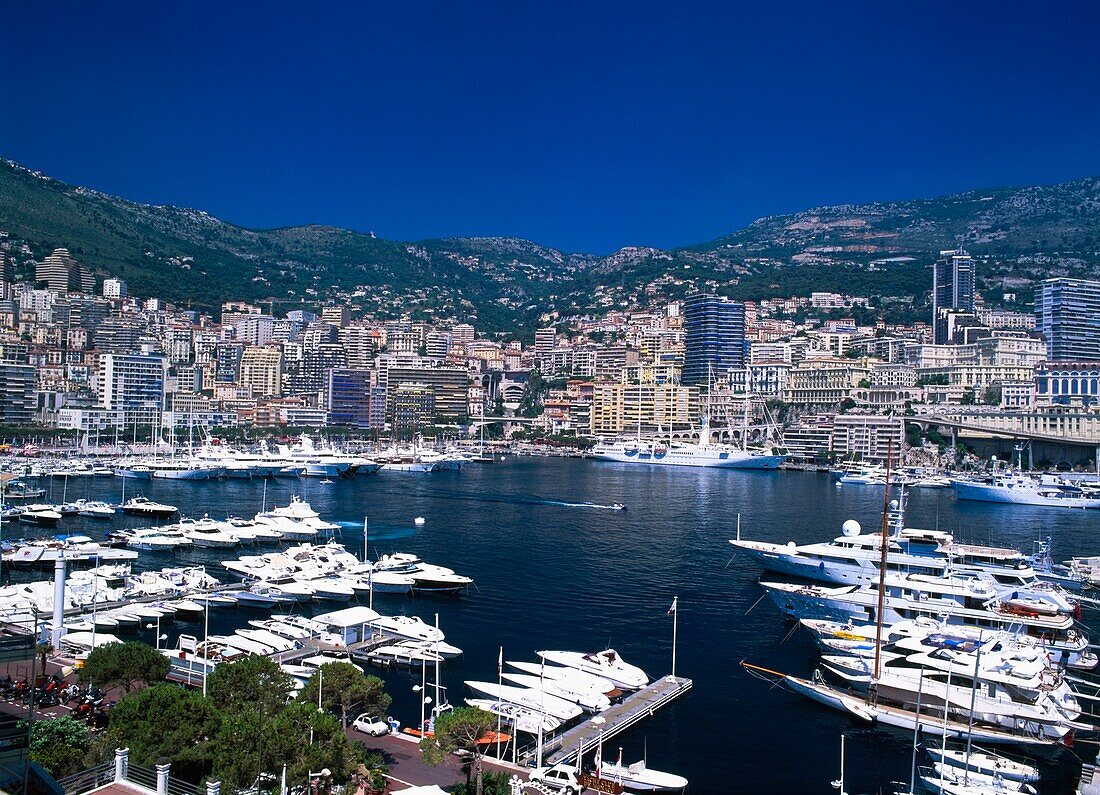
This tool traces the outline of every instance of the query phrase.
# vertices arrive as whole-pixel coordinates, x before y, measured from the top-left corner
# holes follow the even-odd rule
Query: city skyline
[[[828,13],[795,8],[763,11],[703,6],[688,16],[622,7],[567,8],[556,14],[486,5],[460,12],[435,7],[332,12],[300,18],[285,7],[263,15],[255,7],[93,10],[74,5],[61,20],[44,20],[39,9],[6,10],[8,30],[50,29],[54,46],[44,51],[31,36],[15,36],[0,90],[10,111],[0,139],[2,154],[72,182],[146,202],[198,207],[243,226],[266,228],[320,221],[401,241],[463,235],[514,235],[566,250],[604,253],[625,245],[678,246],[712,239],[763,216],[830,204],[934,196],[980,187],[1048,183],[1100,173],[1100,162],[1090,136],[1100,113],[1091,101],[1100,71],[1080,61],[1097,57],[1086,41],[1095,7],[1081,3],[1035,27],[990,5],[893,10],[869,5]],[[1013,57],[1013,47],[1027,48],[1029,59]]]

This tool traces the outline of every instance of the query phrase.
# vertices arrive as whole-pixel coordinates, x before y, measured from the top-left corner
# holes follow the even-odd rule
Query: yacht
[[[201,520],[182,519],[177,526],[186,538],[190,539],[196,548],[229,548],[238,546],[240,542],[239,536],[225,531],[221,523],[204,516]]]
[[[777,469],[787,457],[764,449],[740,448],[732,445],[678,441],[667,442],[636,439],[600,441],[589,450],[588,456],[599,460],[633,464],[736,469],[753,469],[768,470]]]
[[[1100,495],[1060,478],[1048,476],[1039,477],[1018,473],[1007,472],[994,475],[988,480],[954,479],[952,482],[957,499],[1036,506],[1093,509],[1100,509]]]
[[[904,527],[905,494],[903,490],[898,499],[890,501],[888,521],[891,527],[887,540],[887,571],[900,574],[922,574],[938,576],[959,565],[981,568],[1006,587],[1032,587],[1040,579],[1023,553],[1016,549],[958,543],[952,535],[943,531]],[[826,583],[870,583],[878,581],[883,536],[879,532],[863,533],[859,521],[850,518],[842,525],[842,534],[830,541],[800,545],[747,540],[739,535],[729,543],[757,560],[766,570]]]
[[[416,616],[385,616],[379,615],[377,619],[369,622],[370,626],[385,636],[419,641],[442,642],[445,638],[444,634],[438,629]]]
[[[55,526],[62,518],[62,514],[49,505],[39,504],[32,504],[23,507],[18,516],[19,521],[37,525],[48,526]]]
[[[272,607],[278,605],[298,603],[299,599],[298,595],[288,593],[277,586],[258,583],[247,589],[235,593],[238,604],[255,607]]]
[[[562,727],[562,721],[552,716],[545,714],[538,708],[529,708],[501,700],[472,698],[466,700],[467,705],[478,708],[497,716],[504,722],[513,726],[515,730],[535,735],[541,731],[544,735],[548,735]]]
[[[135,530],[126,534],[126,545],[132,549],[148,551],[173,551],[180,547],[190,546],[192,542],[188,539],[167,534],[156,528],[146,528]]]
[[[75,504],[77,506],[79,515],[91,518],[100,519],[110,519],[115,517],[118,507],[105,502],[97,501],[77,500]]]
[[[178,507],[154,502],[145,496],[138,496],[131,499],[122,505],[123,512],[129,515],[152,518],[166,518],[172,516],[178,512]]]
[[[466,685],[472,690],[493,699],[504,701],[549,715],[561,721],[569,721],[579,717],[583,714],[582,708],[571,701],[548,694],[543,691],[536,691],[526,688],[481,681],[467,681]]]
[[[500,677],[505,681],[518,686],[567,700],[577,704],[589,713],[599,713],[611,707],[611,701],[605,694],[591,690],[571,687],[563,681],[551,679],[530,674],[503,672]]]
[[[922,575],[890,576],[885,577],[886,592],[883,598],[882,623],[891,624],[908,619],[928,618],[953,625],[1021,632],[1044,639],[1050,649],[1070,664],[1088,665],[1082,658],[1081,638],[1074,628],[1074,619],[1063,612],[1042,613],[1010,604],[999,597],[996,588],[986,579],[954,576],[938,578]],[[878,586],[827,586],[777,582],[760,582],[762,586],[782,613],[796,620],[805,618],[873,625],[878,618]]]
[[[685,790],[689,782],[685,777],[648,768],[644,760],[629,764],[622,763],[621,750],[618,760],[613,763],[603,763],[598,770],[599,778],[621,784],[628,792],[681,793]]]
[[[594,691],[611,698],[618,698],[622,693],[614,683],[604,677],[586,673],[577,669],[557,666],[548,666],[543,663],[533,663],[514,661],[507,661],[509,666],[525,673],[540,677],[545,680],[561,681],[568,688]]]
[[[538,656],[547,662],[553,663],[603,677],[622,689],[637,690],[648,684],[649,678],[641,668],[625,663],[614,649],[607,649],[602,651],[590,653],[563,651],[539,651]]]

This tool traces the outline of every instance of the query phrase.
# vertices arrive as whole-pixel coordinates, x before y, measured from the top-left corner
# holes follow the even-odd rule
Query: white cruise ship
[[[596,459],[624,463],[673,466],[725,468],[732,469],[775,469],[785,460],[786,455],[759,448],[744,447],[710,442],[709,427],[705,419],[700,434],[701,443],[678,441],[666,442],[658,440],[628,439],[597,443],[588,453]]]

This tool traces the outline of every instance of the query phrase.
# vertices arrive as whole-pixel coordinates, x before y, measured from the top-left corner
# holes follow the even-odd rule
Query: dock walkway
[[[596,748],[602,736],[605,743],[653,714],[690,690],[694,682],[689,678],[665,676],[626,697],[623,701],[544,742],[543,757],[546,766],[575,760],[579,751],[585,753]],[[520,756],[523,763],[529,765],[535,760],[537,749],[527,748]],[[596,717],[604,718],[604,723],[600,725],[593,722]]]

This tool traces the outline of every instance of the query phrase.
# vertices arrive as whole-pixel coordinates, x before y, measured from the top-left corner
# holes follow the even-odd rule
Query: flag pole
[[[674,619],[673,626],[672,662],[671,678],[675,680],[676,660],[677,632],[678,616],[678,596],[675,596],[671,611]]]
[[[497,718],[497,735],[496,739],[497,761],[501,760],[500,738],[501,728],[501,712],[498,703]],[[498,695],[501,691],[502,683],[503,649],[501,645],[498,657]],[[498,700],[499,703],[499,695]]]

